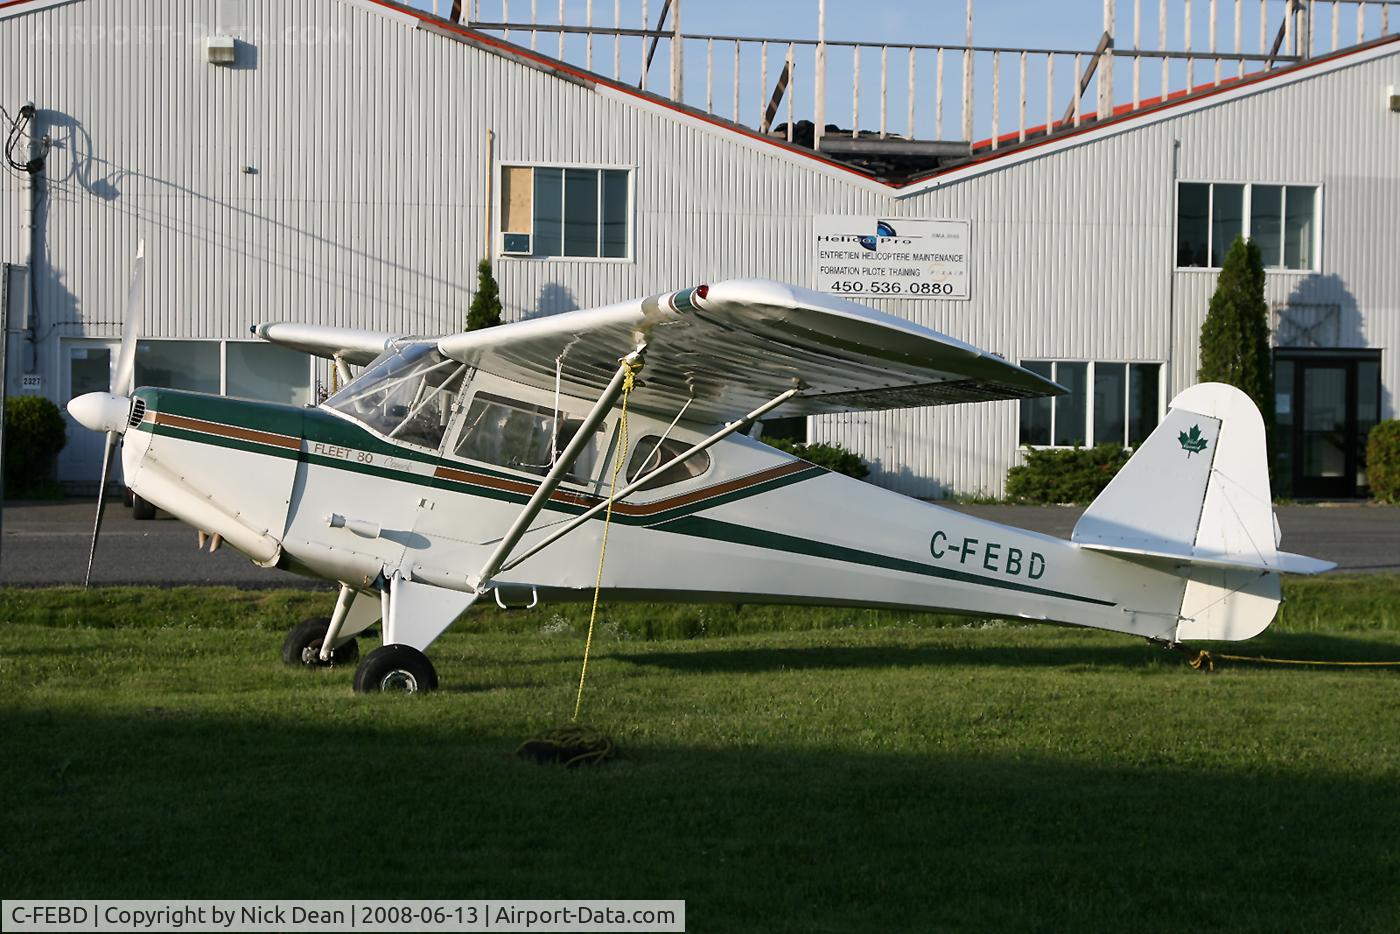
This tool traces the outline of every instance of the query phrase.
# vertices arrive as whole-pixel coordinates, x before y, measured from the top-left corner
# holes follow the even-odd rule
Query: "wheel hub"
[[[380,690],[386,692],[418,693],[418,680],[412,672],[402,669],[396,669],[387,673],[380,681]]]

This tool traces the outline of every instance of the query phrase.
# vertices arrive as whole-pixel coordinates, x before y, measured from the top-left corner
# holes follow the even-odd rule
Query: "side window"
[[[646,435],[638,442],[627,468],[627,479],[629,483],[660,466],[689,448],[689,444],[673,439],[663,439],[656,435]],[[702,475],[708,471],[711,461],[708,452],[701,452],[687,460],[667,469],[639,489],[647,490],[685,481]]]
[[[543,475],[549,471],[555,457],[564,450],[582,425],[582,421],[561,416],[556,433],[555,414],[552,409],[479,391],[468,408],[462,432],[454,448],[454,456]],[[566,479],[585,484],[592,478],[605,451],[604,434],[600,429],[575,463]]]

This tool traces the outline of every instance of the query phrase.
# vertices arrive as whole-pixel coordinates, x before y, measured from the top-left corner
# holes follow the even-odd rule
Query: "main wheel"
[[[321,661],[320,650],[331,621],[324,617],[306,619],[292,628],[284,641],[282,648],[282,660],[290,666],[323,667],[348,664],[359,657],[357,641],[353,638],[333,649],[329,661]]]
[[[131,505],[132,511],[132,518],[135,520],[151,520],[156,518],[156,507],[138,494],[132,493],[132,501]]]
[[[435,690],[438,686],[437,674],[430,660],[420,651],[404,644],[390,644],[371,651],[357,667],[354,682],[354,690],[358,693],[376,693],[381,692],[414,694]]]

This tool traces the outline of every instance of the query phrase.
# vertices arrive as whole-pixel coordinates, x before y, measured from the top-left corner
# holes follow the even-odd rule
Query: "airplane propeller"
[[[143,318],[144,241],[140,241],[133,266],[129,286],[121,341],[116,364],[113,369],[109,392],[91,392],[75,398],[68,403],[67,410],[83,426],[106,434],[98,493],[97,508],[88,562],[84,580],[84,588],[89,585],[105,504],[105,493],[113,452],[120,437],[126,431],[132,404],[130,397],[134,389],[134,370],[136,346]]]

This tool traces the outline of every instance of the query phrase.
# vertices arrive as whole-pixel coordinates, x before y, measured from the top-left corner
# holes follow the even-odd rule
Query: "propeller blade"
[[[102,522],[105,503],[105,490],[107,483],[113,451],[120,436],[114,431],[108,431],[106,437],[98,495],[97,508],[88,562],[84,580],[84,589],[89,586],[98,538]]]
[[[114,395],[130,396],[134,388],[134,368],[136,347],[143,321],[144,295],[144,240],[140,240],[132,270],[121,342],[116,366],[113,372],[111,391]]]

